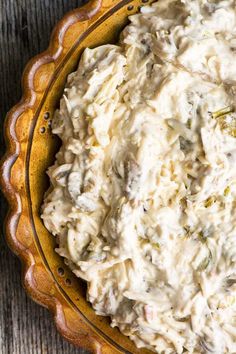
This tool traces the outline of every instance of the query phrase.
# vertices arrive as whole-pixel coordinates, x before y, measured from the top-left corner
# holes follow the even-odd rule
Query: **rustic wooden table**
[[[20,83],[22,70],[29,59],[47,47],[51,30],[57,21],[68,11],[80,5],[83,0],[0,0],[0,21],[1,25],[0,36],[0,154],[4,153],[4,146],[2,132],[3,121],[6,113],[19,99],[21,94]],[[0,354],[85,354],[85,351],[77,349],[62,339],[54,327],[50,314],[46,310],[32,302],[26,295],[20,284],[20,263],[8,249],[4,241],[4,231],[1,229],[0,242],[0,278],[1,282],[0,291]],[[7,206],[1,195],[0,200],[0,214],[2,225]]]

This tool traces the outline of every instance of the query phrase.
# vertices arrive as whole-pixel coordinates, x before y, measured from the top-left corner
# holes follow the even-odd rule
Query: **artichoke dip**
[[[61,138],[62,146],[56,157],[56,162],[49,170],[52,187],[45,198],[42,217],[47,228],[58,240],[58,251],[76,275],[88,282],[88,298],[97,314],[111,316],[111,326],[116,326],[140,348],[145,347],[161,354],[188,353],[236,353],[236,58],[236,0],[161,0],[149,6],[142,7],[140,13],[130,17],[130,23],[123,31],[118,45],[106,45],[84,51],[77,71],[69,76],[60,107],[53,118],[53,132]]]

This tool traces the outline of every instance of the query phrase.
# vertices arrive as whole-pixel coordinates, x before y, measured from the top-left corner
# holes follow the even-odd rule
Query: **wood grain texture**
[[[7,111],[20,99],[21,93],[20,81],[23,69],[30,58],[47,48],[51,31],[56,22],[68,11],[82,4],[82,0],[0,0],[0,116],[0,154],[2,155],[4,151],[3,134],[2,136],[3,121]],[[20,278],[20,264],[17,258],[13,256],[7,247],[4,240],[4,231],[2,226],[7,207],[2,195],[0,201],[1,232],[0,237],[0,278],[1,282],[0,293],[0,354],[85,354],[84,350],[77,349],[62,339],[55,329],[50,315],[47,310],[33,303],[26,295],[21,285]]]

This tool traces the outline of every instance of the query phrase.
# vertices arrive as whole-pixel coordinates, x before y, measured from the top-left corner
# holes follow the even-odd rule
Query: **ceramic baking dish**
[[[52,117],[63,91],[67,75],[76,69],[81,52],[87,47],[92,47],[103,44],[116,42],[121,30],[128,21],[128,16],[136,12],[142,4],[142,0],[102,0],[92,0],[86,5],[73,11],[65,16],[54,30],[48,50],[31,60],[24,72],[22,84],[23,88],[23,95],[21,100],[8,114],[5,123],[5,136],[7,147],[7,151],[1,165],[1,185],[9,204],[9,211],[6,221],[6,239],[13,252],[21,258],[23,269],[23,283],[27,292],[35,301],[48,308],[53,312],[56,325],[61,334],[75,345],[86,348],[93,353],[111,354],[116,353],[150,353],[146,350],[138,350],[130,340],[124,336],[116,329],[110,328],[108,318],[97,316],[86,299],[86,284],[74,276],[54,250],[56,246],[55,238],[51,236],[45,228],[40,218],[40,208],[44,194],[50,184],[45,172],[53,162],[60,143],[58,139],[51,134],[50,126]]]

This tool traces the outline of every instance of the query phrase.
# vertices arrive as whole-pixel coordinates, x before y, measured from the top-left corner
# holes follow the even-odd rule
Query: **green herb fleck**
[[[214,196],[212,196],[206,199],[204,204],[206,208],[208,208],[212,206],[216,201],[216,197]]]
[[[215,112],[212,112],[212,118],[216,119],[220,117],[225,116],[225,115],[233,112],[232,107],[230,106],[228,106],[224,108]]]
[[[224,196],[228,196],[230,193],[230,188],[231,187],[227,186],[224,191]]]

